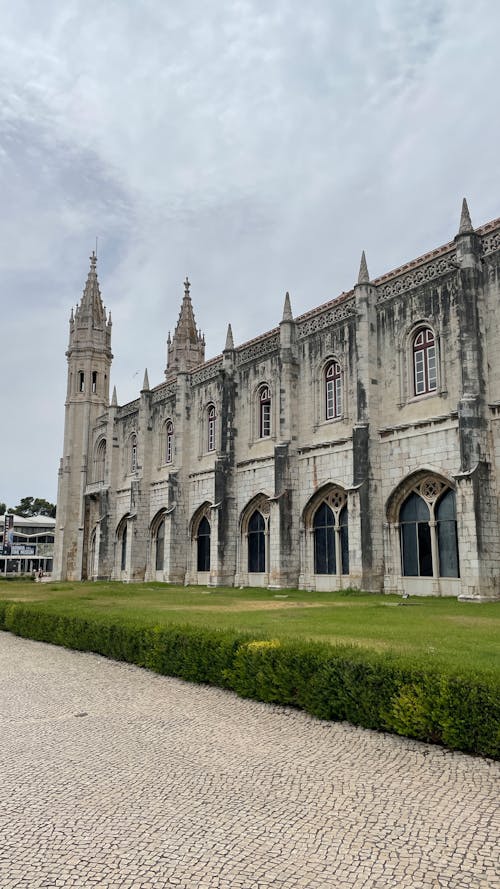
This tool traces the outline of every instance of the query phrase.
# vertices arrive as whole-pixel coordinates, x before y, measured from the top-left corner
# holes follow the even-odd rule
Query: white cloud
[[[0,410],[8,420],[8,435],[2,437],[0,462],[5,468],[0,497],[12,503],[27,494],[55,497],[56,467],[61,450],[67,325],[70,306],[79,300],[95,235],[99,235],[99,271],[104,300],[113,312],[114,381],[121,401],[132,399],[137,389],[136,369],[148,365],[152,385],[162,379],[166,331],[175,327],[185,274],[189,273],[197,321],[206,333],[209,356],[222,348],[229,319],[238,343],[278,323],[285,289],[289,289],[296,314],[349,289],[355,279],[363,247],[373,276],[454,236],[462,194],[467,193],[475,224],[500,214],[496,192],[499,125],[496,107],[500,13],[491,0],[381,0],[351,4],[348,0],[268,3],[261,0],[167,3],[156,0],[107,2],[0,0],[0,176],[3,194],[0,212],[3,367],[14,361],[17,371],[16,394],[2,390]]]

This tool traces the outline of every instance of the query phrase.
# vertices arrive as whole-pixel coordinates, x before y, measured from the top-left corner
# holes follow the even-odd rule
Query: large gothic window
[[[166,464],[170,464],[173,462],[174,444],[174,428],[172,420],[168,420],[165,425],[165,460]]]
[[[415,488],[404,500],[399,512],[402,570],[403,576],[440,577],[459,577],[459,564],[455,496],[455,492],[437,480],[426,479]]]
[[[349,574],[348,513],[345,492],[335,488],[318,506],[313,518],[314,554],[314,574]]]
[[[413,341],[414,388],[415,395],[420,395],[435,391],[437,387],[436,345],[433,331],[429,328],[422,328],[417,333]]]
[[[271,433],[271,394],[269,386],[263,384],[258,391],[259,401],[259,437],[262,438],[270,437]]]
[[[342,415],[342,378],[340,364],[336,361],[330,361],[326,366],[324,373],[325,395],[325,419],[333,419]]]
[[[264,573],[266,569],[266,544],[265,521],[263,516],[260,511],[255,510],[250,517],[248,524],[248,573]]]
[[[137,437],[135,433],[130,437],[130,451],[129,455],[130,463],[130,472],[135,472],[137,469]]]
[[[215,405],[210,404],[207,409],[207,451],[213,451],[216,449],[216,412]]]
[[[165,522],[163,518],[158,526],[155,538],[155,569],[158,571],[162,571],[164,567],[165,537]]]
[[[106,442],[105,438],[98,442],[95,452],[94,467],[94,474],[93,478],[94,482],[104,482],[105,472]]]
[[[121,571],[126,570],[127,542],[127,523],[125,522],[122,532],[120,541],[121,547],[121,556],[120,563]]]
[[[203,515],[198,526],[197,539],[197,570],[200,572],[208,572],[210,569],[210,549],[211,531],[210,524],[206,516]]]

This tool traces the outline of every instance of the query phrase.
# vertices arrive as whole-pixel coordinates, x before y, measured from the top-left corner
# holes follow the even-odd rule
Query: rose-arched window
[[[324,373],[325,397],[325,415],[326,419],[332,419],[341,416],[342,412],[342,377],[340,365],[337,361],[333,360],[326,365]]]
[[[259,437],[262,438],[270,437],[271,433],[271,393],[268,385],[263,385],[258,389],[259,407]]]
[[[216,447],[216,409],[214,404],[210,404],[207,409],[207,451],[214,451]]]
[[[434,333],[430,328],[426,327],[419,330],[416,334],[413,340],[414,393],[416,395],[420,395],[435,391],[437,387],[437,377],[436,346]]]
[[[404,576],[439,577],[459,577],[459,562],[455,496],[455,492],[436,479],[426,479],[411,492],[402,503],[399,513],[402,572]]]
[[[174,446],[174,428],[172,420],[168,420],[165,425],[165,461],[168,465],[173,462]]]

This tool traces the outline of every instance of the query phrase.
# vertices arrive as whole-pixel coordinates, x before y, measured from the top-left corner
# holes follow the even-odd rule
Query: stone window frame
[[[217,424],[218,414],[215,401],[210,401],[205,408],[205,427],[204,431],[205,445],[205,453],[210,454],[217,452],[217,444],[218,422]]]
[[[251,417],[250,434],[251,436],[249,444],[268,441],[274,441],[276,437],[275,432],[276,427],[275,418],[275,401],[276,403],[274,388],[270,382],[264,378],[260,378],[260,381],[251,389]],[[267,402],[269,405],[269,435],[262,435],[262,415],[261,411],[262,407],[261,395],[266,389],[269,395]]]
[[[134,431],[129,434],[127,441],[126,456],[126,475],[131,475],[136,473],[138,469],[138,439],[137,432]]]
[[[107,441],[106,436],[102,435],[95,441],[94,450],[92,472],[92,482],[95,483],[103,484],[105,480],[106,457],[107,453]]]
[[[330,351],[321,361],[318,366],[315,376],[315,412],[316,420],[315,429],[319,426],[334,424],[346,419],[347,415],[347,395],[346,376],[344,356],[338,351]],[[341,400],[342,400],[341,411],[336,415],[331,417],[327,417],[327,370],[334,363],[338,365],[340,372]]]
[[[115,575],[118,579],[127,573],[127,563],[131,543],[130,522],[131,517],[129,512],[122,516],[116,527],[115,534],[115,550],[114,557]]]
[[[161,449],[161,460],[160,465],[172,465],[175,461],[175,426],[172,417],[168,416],[165,420],[162,425],[161,439],[160,443]]]
[[[429,580],[448,579],[448,575],[440,575],[440,568],[439,544],[436,512],[442,498],[449,490],[453,491],[456,498],[456,486],[452,480],[434,470],[420,470],[403,480],[397,487],[389,499],[386,512],[389,529],[394,530],[393,545],[398,545],[397,560],[400,578],[417,577],[424,580],[428,577]],[[411,493],[415,493],[422,498],[429,510],[429,522],[431,541],[432,563],[433,571],[432,575],[404,575],[403,552],[401,540],[401,524],[399,518],[402,507]],[[457,552],[458,576],[450,579],[460,580],[460,547],[457,535]]]
[[[340,517],[345,507],[347,511],[347,534],[349,534],[349,502],[348,491],[341,485],[335,482],[326,484],[310,498],[303,511],[303,527],[307,537],[307,558],[308,564],[307,569],[311,576],[330,576],[340,578],[349,576],[349,571],[343,572],[343,566],[341,540],[341,528]],[[334,528],[335,538],[336,572],[331,574],[315,574],[315,538],[314,517],[318,509],[323,503],[327,504],[334,514],[335,524]]]
[[[156,574],[165,570],[165,535],[166,529],[165,520],[168,513],[167,508],[161,508],[154,516],[150,523],[149,531],[150,554],[152,571]],[[163,568],[157,568],[157,547],[158,535],[160,528],[163,525],[164,530],[163,543],[164,550],[163,555]]]
[[[271,541],[270,536],[270,497],[263,493],[259,493],[250,500],[241,512],[240,521],[239,573],[248,577],[256,573],[249,571],[248,530],[249,523],[252,516],[257,511],[261,514],[264,520],[265,548],[265,572],[257,572],[267,578],[269,577],[270,567],[270,545]]]
[[[403,335],[400,351],[400,406],[410,403],[416,403],[423,400],[446,394],[445,379],[445,372],[441,344],[441,331],[439,325],[431,318],[422,317],[409,325]],[[436,388],[417,394],[415,384],[414,357],[414,342],[423,330],[430,330],[434,338],[436,370]]]
[[[210,526],[210,546],[212,542],[213,527],[212,512],[212,504],[208,501],[204,501],[194,512],[191,519],[189,532],[191,548],[191,563],[193,575],[210,573],[212,565],[211,553],[209,557],[210,561],[210,568],[206,571],[198,572],[198,532],[201,521],[205,518]]]

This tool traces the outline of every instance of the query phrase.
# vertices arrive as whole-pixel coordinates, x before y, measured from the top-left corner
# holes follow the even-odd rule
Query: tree
[[[15,514],[24,517],[30,517],[38,515],[44,515],[54,518],[56,514],[56,506],[43,498],[23,497],[18,505],[11,511]]]
[[[7,511],[7,507],[5,503],[1,502],[0,503],[0,515],[4,515]]]

